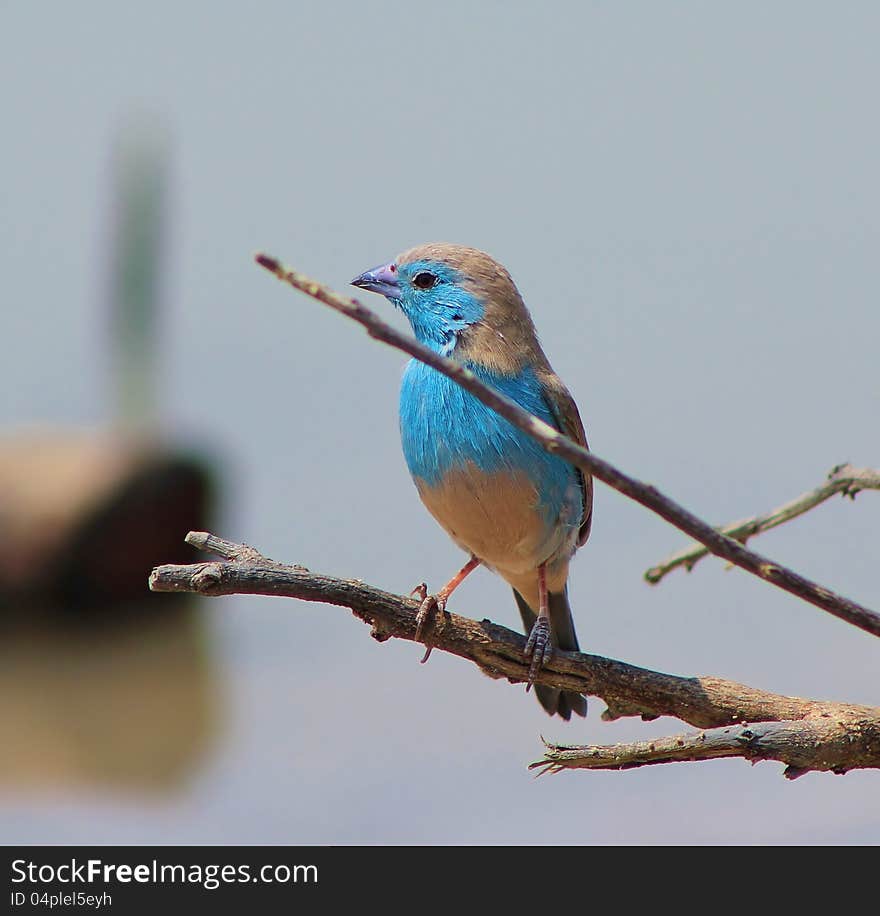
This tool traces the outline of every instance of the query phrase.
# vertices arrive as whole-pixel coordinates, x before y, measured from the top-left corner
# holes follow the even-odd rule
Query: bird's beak
[[[392,262],[367,271],[358,276],[351,281],[352,285],[360,288],[379,293],[392,300],[399,300],[401,295],[397,274],[397,265]]]

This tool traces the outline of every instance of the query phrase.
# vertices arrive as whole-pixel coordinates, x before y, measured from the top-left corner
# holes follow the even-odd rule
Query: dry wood
[[[608,707],[602,718],[673,716],[698,728],[713,729],[763,722],[783,722],[790,730],[760,731],[766,743],[745,741],[745,733],[732,731],[722,754],[723,741],[713,735],[708,745],[719,750],[709,756],[765,757],[782,761],[795,771],[830,770],[841,772],[860,767],[880,768],[880,709],[778,695],[715,677],[682,677],[657,672],[599,656],[556,651],[535,679],[539,683],[601,697]],[[381,642],[392,637],[415,641],[418,600],[386,592],[356,580],[345,580],[274,562],[253,549],[200,531],[188,534],[187,543],[226,558],[222,561],[182,566],[166,565],[155,568],[150,577],[150,589],[165,592],[193,592],[204,595],[255,594],[296,598],[346,607],[371,627],[371,635]],[[473,662],[491,676],[525,683],[529,667],[523,655],[525,637],[487,620],[477,621],[445,611],[425,635],[429,645]],[[654,759],[645,759],[647,745],[632,745],[610,750],[606,748],[548,749],[550,769],[604,765],[618,768],[660,761],[665,744],[655,741]],[[696,748],[688,755],[670,759],[708,759]]]
[[[801,719],[743,724],[706,730],[693,734],[659,738],[655,740],[607,746],[572,746],[546,743],[544,759],[530,765],[542,773],[556,773],[566,769],[629,769],[655,764],[737,757],[752,761],[774,760],[786,763],[785,778],[793,779],[811,771],[823,770],[841,774],[856,768],[877,768],[880,763],[880,720],[876,709],[838,706],[831,708],[827,706]]]
[[[849,464],[842,464],[833,468],[822,485],[763,515],[759,515],[718,528],[719,532],[744,544],[752,537],[800,516],[838,494],[854,499],[857,493],[866,489],[880,490],[880,471],[866,468],[856,468]],[[670,571],[683,566],[689,571],[711,551],[697,542],[687,546],[646,571],[644,577],[650,584],[658,584]]]

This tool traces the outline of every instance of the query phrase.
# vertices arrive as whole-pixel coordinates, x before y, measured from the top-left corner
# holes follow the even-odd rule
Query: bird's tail
[[[579,651],[579,647],[567,594],[567,585],[562,592],[552,593],[548,595],[552,640],[554,646],[566,651]],[[537,698],[548,714],[561,716],[565,720],[569,720],[574,713],[585,718],[587,711],[587,700],[582,694],[537,684],[534,687]],[[537,616],[521,593],[515,587],[513,591],[527,636],[530,632]]]

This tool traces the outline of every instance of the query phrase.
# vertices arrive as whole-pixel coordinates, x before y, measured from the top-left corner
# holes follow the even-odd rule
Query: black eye
[[[424,290],[430,289],[436,285],[437,281],[437,277],[433,274],[427,271],[420,271],[413,279],[413,284],[418,288]]]

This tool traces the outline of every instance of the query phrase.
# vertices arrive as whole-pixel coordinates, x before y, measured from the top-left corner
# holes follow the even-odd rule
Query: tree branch
[[[849,743],[834,740],[830,747],[816,746],[812,724],[804,727],[804,740],[783,756],[773,757],[799,769],[832,769],[843,772],[856,767],[880,767],[880,709],[777,695],[715,677],[682,677],[656,672],[604,657],[556,650],[537,676],[535,682],[601,697],[609,706],[603,716],[607,721],[624,716],[639,716],[650,720],[667,714],[704,730],[756,722],[811,722],[824,719],[854,728]],[[271,561],[249,546],[233,543],[203,532],[191,532],[185,540],[193,546],[219,554],[225,561],[182,566],[170,565],[155,567],[148,582],[153,591],[198,593],[202,595],[255,594],[291,597],[345,607],[371,626],[371,635],[380,642],[393,637],[415,642],[418,601],[383,591],[356,580],[343,580]],[[494,678],[506,677],[513,683],[527,682],[529,667],[523,656],[525,637],[487,620],[477,621],[446,612],[436,617],[425,638],[429,645],[470,661]],[[616,766],[625,761],[618,754]],[[559,766],[583,765],[559,762]]]
[[[865,489],[880,490],[880,471],[866,468],[860,469],[848,464],[841,464],[832,469],[824,484],[763,515],[756,516],[718,528],[719,532],[744,544],[753,536],[776,527],[801,515],[839,493],[854,499],[858,492]],[[682,566],[691,571],[698,561],[709,554],[710,550],[699,544],[692,544],[671,555],[657,565],[647,570],[643,575],[650,584],[657,584],[671,571]]]
[[[824,713],[797,720],[744,724],[707,730],[696,733],[627,744],[574,746],[546,743],[545,758],[530,765],[541,773],[557,773],[567,769],[622,770],[657,764],[687,761],[700,761],[730,757],[741,757],[749,761],[774,760],[786,763],[785,778],[794,779],[809,771],[824,770],[842,774],[853,768],[876,768],[880,759],[880,723],[876,716],[866,717],[848,712],[839,715]]]
[[[528,412],[496,390],[484,384],[471,372],[455,361],[441,356],[409,336],[400,333],[355,299],[343,296],[264,254],[256,254],[255,260],[279,279],[361,324],[371,336],[416,358],[452,379],[521,430],[532,437],[547,451],[556,454],[654,512],[707,547],[710,552],[772,584],[876,636],[880,636],[880,614],[835,593],[788,568],[748,550],[735,540],[719,532],[651,486],[625,474]]]

